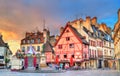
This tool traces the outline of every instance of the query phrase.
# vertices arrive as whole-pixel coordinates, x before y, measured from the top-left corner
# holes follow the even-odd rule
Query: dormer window
[[[34,43],[34,39],[31,39],[31,43]]]
[[[23,40],[23,44],[25,44],[25,40]]]

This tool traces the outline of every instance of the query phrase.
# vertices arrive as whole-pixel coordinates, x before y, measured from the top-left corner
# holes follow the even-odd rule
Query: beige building
[[[26,54],[27,54],[27,57],[29,53],[28,52],[30,49],[31,46],[32,48],[35,52],[34,55],[35,53],[38,55],[36,55],[38,59],[37,58],[37,62],[40,62],[40,66],[42,61],[43,62],[42,60],[44,60],[40,57],[42,57],[46,60],[43,61],[47,63],[43,65],[45,65],[49,63],[52,63],[53,61],[54,56],[54,52],[53,48],[55,41],[55,36],[50,36],[50,34],[49,30],[45,29],[44,28],[43,32],[38,31],[34,32],[26,32],[25,36],[26,37],[21,40],[21,44],[20,47],[21,45],[21,50],[23,55]],[[31,55],[30,55],[31,57],[33,56]]]
[[[114,36],[113,34],[114,44],[115,55],[116,63],[116,67],[119,71],[120,69],[120,8],[118,11],[118,20],[115,25],[114,28]]]

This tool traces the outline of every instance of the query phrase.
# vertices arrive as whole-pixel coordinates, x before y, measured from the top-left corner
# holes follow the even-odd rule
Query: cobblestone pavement
[[[120,76],[120,72],[119,72],[115,70],[86,70],[72,71],[67,71],[63,73],[28,73],[14,72],[9,71],[11,70],[4,69],[0,69],[0,76]]]

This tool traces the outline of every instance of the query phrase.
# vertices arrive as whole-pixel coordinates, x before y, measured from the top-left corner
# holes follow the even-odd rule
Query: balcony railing
[[[104,58],[108,59],[112,59],[114,57],[109,55],[104,55]]]
[[[92,59],[96,59],[98,57],[94,55],[90,55],[90,57],[88,58]]]

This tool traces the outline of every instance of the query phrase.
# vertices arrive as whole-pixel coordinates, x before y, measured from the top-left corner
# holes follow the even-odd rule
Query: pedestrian
[[[63,69],[63,65],[64,64],[60,63],[60,69]]]

